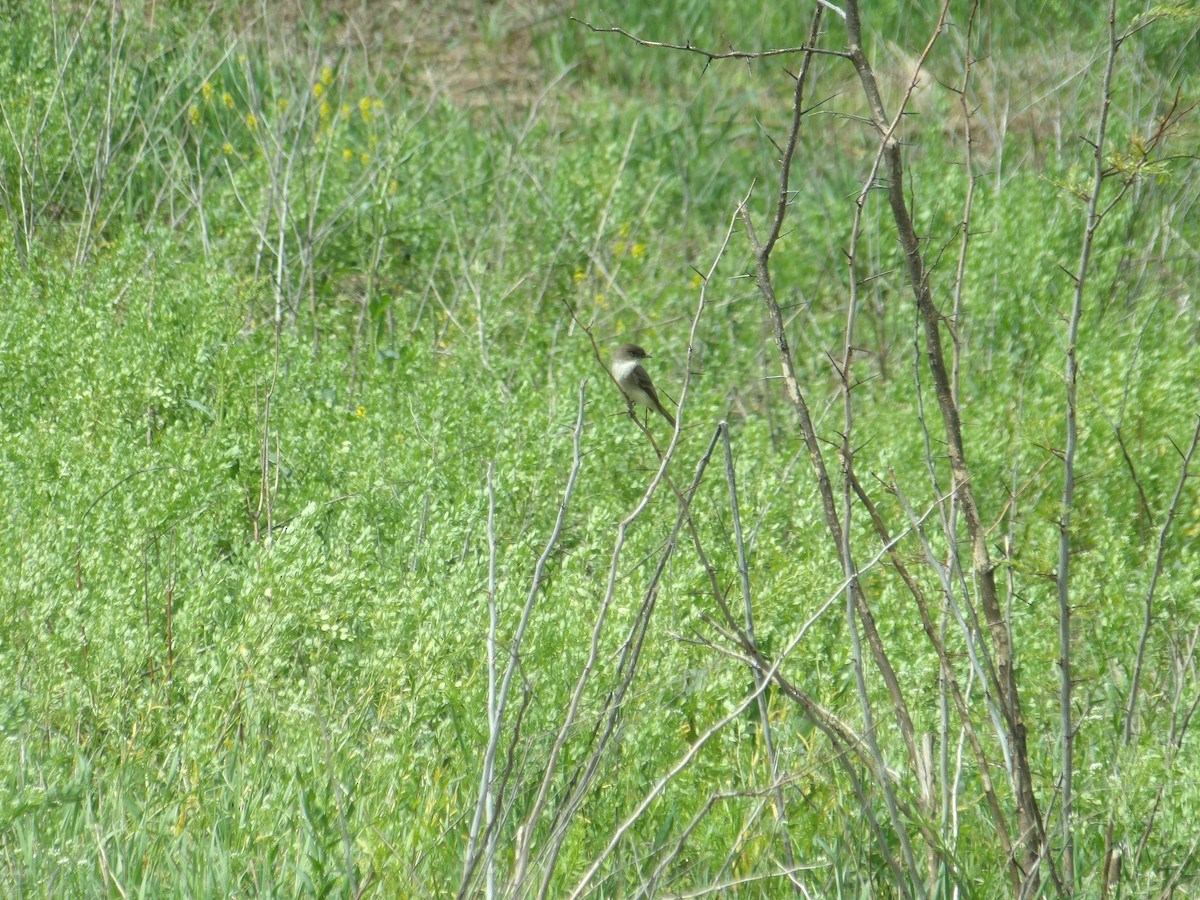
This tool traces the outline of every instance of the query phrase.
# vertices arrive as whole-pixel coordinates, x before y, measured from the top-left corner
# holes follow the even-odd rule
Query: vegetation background
[[[533,883],[549,895],[687,894],[737,885],[739,896],[999,895],[1012,889],[960,723],[946,716],[937,660],[908,597],[863,513],[853,520],[864,586],[919,728],[945,762],[932,870],[891,867],[900,844],[879,789],[780,691],[746,711],[756,678],[721,629],[700,545],[720,588],[741,604],[734,524],[719,450],[691,505],[697,536],[672,539],[679,503],[664,486],[613,543],[655,476],[659,461],[591,351],[631,339],[650,348],[653,378],[685,406],[669,473],[685,487],[721,421],[728,423],[759,645],[770,658],[843,586],[843,568],[825,526],[740,224],[721,250],[740,201],[763,223],[776,195],[799,55],[725,61],[639,45],[572,20],[717,51],[804,45],[812,10],[737,2],[623,3],[6,2],[0,3],[0,497],[0,892],[8,896],[434,896],[504,889],[523,837],[534,835]],[[1190,893],[1200,882],[1200,777],[1191,715],[1200,703],[1200,502],[1183,462],[1197,425],[1200,250],[1195,102],[1200,96],[1197,10],[1121,1],[1105,163],[1115,204],[1097,232],[1078,336],[1078,479],[1071,521],[1075,872],[1064,892],[1098,896],[1117,848],[1125,896]],[[1013,634],[1049,865],[1062,856],[1057,573],[1066,413],[1063,370],[1108,44],[1107,8],[1060,1],[955,3],[910,98],[902,133],[911,201],[938,303],[962,348],[958,401]],[[832,467],[843,430],[841,380],[852,213],[878,145],[847,60],[816,56],[793,170],[791,208],[771,265],[795,365]],[[895,225],[882,194],[869,193],[861,228],[854,433],[858,475],[901,537],[898,549],[934,595],[940,585],[892,484],[920,516],[945,503],[949,467],[920,424],[933,403]],[[835,602],[781,664],[790,679],[855,728],[862,727],[846,613]],[[905,93],[941,9],[923,0],[890,0],[863,10],[867,49],[893,107]],[[489,727],[489,647],[503,667],[519,635],[519,665],[500,734],[493,861],[471,871]],[[948,639],[972,708],[986,722],[986,696],[954,637]],[[967,190],[974,190],[969,267],[955,280]],[[876,735],[886,758],[901,759],[896,723],[883,715]],[[845,48],[844,22],[828,13],[820,46]],[[548,805],[521,833],[547,771]],[[898,790],[916,796],[915,776],[896,761]],[[888,694],[872,670],[868,693],[885,710]],[[586,663],[575,719],[564,718]],[[619,738],[597,750],[605,721]],[[616,719],[608,703],[627,678]]]

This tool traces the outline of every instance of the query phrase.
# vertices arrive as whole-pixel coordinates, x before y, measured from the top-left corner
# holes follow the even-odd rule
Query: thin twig
[[[749,647],[757,648],[754,631],[749,569],[742,529],[731,443],[728,422],[722,424],[726,478],[729,492],[732,523],[735,539],[738,571],[744,606],[745,640]],[[758,700],[759,718],[764,746],[770,768],[771,780],[776,783],[779,777],[779,758],[772,736],[769,707],[765,693],[761,693]],[[782,789],[775,788],[776,819],[782,843],[786,865],[789,870],[794,869],[795,861],[787,824],[786,809]],[[756,667],[752,667],[752,673],[757,687],[762,688],[762,672]]]
[[[585,27],[594,33],[610,33],[620,35],[643,47],[681,51],[695,54],[706,58],[710,64],[714,60],[736,59],[749,60],[761,59],[776,56],[803,53],[807,55],[817,54],[848,58],[845,52],[816,47],[814,39],[804,46],[750,51],[731,50],[725,51],[710,51],[692,44],[690,40],[682,44],[647,40],[636,36],[619,27],[598,27],[571,15],[571,20]],[[818,16],[821,7],[829,4],[818,3]]]
[[[1139,640],[1138,649],[1127,705],[1123,735],[1123,741],[1126,746],[1132,743],[1134,721],[1146,648],[1153,621],[1153,610],[1154,596],[1163,567],[1168,536],[1176,515],[1188,474],[1189,465],[1200,441],[1200,416],[1197,416],[1197,422],[1190,445],[1183,455],[1180,473],[1171,502],[1160,530],[1155,560],[1144,603],[1145,608],[1143,627]]]
[[[566,518],[570,502],[582,464],[581,439],[585,420],[587,379],[580,383],[578,412],[573,433],[573,461],[554,526],[544,548],[535,565],[527,598],[516,630],[512,638],[509,659],[495,704],[495,721],[502,723],[514,675],[519,665],[522,644],[544,576],[546,564],[558,543]],[[491,771],[494,767],[500,728],[495,728],[488,744],[483,764],[484,771]],[[466,896],[469,888],[475,860],[469,860],[459,891],[459,897]],[[485,796],[487,784],[483,782],[479,796]],[[476,810],[480,808],[478,800]]]

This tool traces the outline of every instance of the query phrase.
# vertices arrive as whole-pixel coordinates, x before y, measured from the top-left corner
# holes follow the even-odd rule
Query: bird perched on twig
[[[637,404],[661,414],[674,429],[676,423],[675,418],[662,406],[652,380],[640,362],[651,357],[640,345],[626,343],[619,346],[612,357],[612,373],[627,401],[632,404]]]

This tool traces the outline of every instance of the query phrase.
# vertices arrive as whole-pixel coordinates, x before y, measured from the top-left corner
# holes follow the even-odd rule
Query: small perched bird
[[[674,429],[676,423],[674,417],[665,409],[659,400],[656,390],[651,379],[641,364],[642,360],[650,358],[649,354],[639,345],[627,343],[617,348],[613,356],[612,365],[612,372],[622,392],[630,403],[635,403],[661,414]]]

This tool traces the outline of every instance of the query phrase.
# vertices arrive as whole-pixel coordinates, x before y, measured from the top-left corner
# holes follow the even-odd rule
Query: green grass
[[[442,896],[458,891],[487,739],[488,463],[494,466],[499,655],[506,655],[567,483],[581,383],[586,403],[579,479],[534,606],[501,744],[508,815],[497,837],[501,885],[591,641],[619,522],[636,506],[657,465],[567,307],[607,346],[631,338],[651,348],[654,379],[679,398],[691,319],[735,204],[747,191],[761,231],[790,114],[791,79],[780,63],[704,63],[508,5],[401,67],[402,33],[377,20],[364,48],[338,37],[354,11],[269,24],[230,4],[108,10],[40,5],[0,37],[0,264],[7,298],[0,326],[0,673],[0,894],[21,896]],[[1162,169],[1138,181],[1099,230],[1080,344],[1080,476],[1072,530],[1078,890],[1097,895],[1108,824],[1125,850],[1129,894],[1194,888],[1196,773],[1186,715],[1197,694],[1190,661],[1200,576],[1195,482],[1188,482],[1166,545],[1133,745],[1120,737],[1155,547],[1195,423],[1195,120],[1172,134]],[[1084,211],[1066,187],[1086,180],[1104,40],[1103,15],[1048,2],[1035,15],[1002,4],[977,24],[977,189],[963,299],[961,408],[976,490],[998,548],[1017,492],[1012,552],[995,558],[1012,585],[1011,612],[1038,799],[1058,815],[1057,530],[1062,479],[1064,341]],[[718,421],[730,422],[760,646],[775,654],[843,581],[779,372],[744,238],[736,232],[708,289],[672,478],[684,488]],[[708,580],[685,530],[664,572],[638,670],[592,787],[566,833],[548,895],[569,891],[658,779],[754,685],[746,666],[694,639],[716,639]],[[797,199],[771,263],[800,377],[822,437],[836,444],[843,422],[834,367],[844,339],[850,213],[874,148],[847,64],[827,59],[814,72],[813,111],[797,154]],[[598,894],[623,897],[642,889],[714,792],[721,792],[657,884],[678,892],[745,877],[747,896],[778,896],[780,854],[756,707],[707,743],[600,869]],[[902,504],[872,476],[894,481],[920,514],[933,502],[912,376],[919,371],[941,489],[949,484],[925,359],[914,357],[913,306],[887,204],[872,199],[864,218],[855,421],[858,472],[895,534],[907,526]],[[790,841],[815,894],[889,897],[899,891],[838,753],[791,700],[771,689],[772,735],[782,757]],[[939,306],[949,312],[965,183],[957,98],[965,11],[957,7],[906,125],[906,164]],[[625,645],[678,509],[664,485],[629,532],[591,683],[549,789],[554,812],[586,763]],[[1175,94],[1195,98],[1198,77],[1182,63],[1196,20],[1178,17],[1148,26],[1121,50],[1110,145],[1127,154]],[[808,21],[774,10],[746,19],[737,3],[575,8],[575,16],[657,40],[767,47],[801,43]],[[879,565],[864,582],[920,731],[939,735],[937,663],[894,570]],[[789,677],[836,714],[860,726],[845,615],[835,602],[784,667]],[[982,897],[1008,889],[998,848],[968,753],[957,798],[959,886]],[[546,97],[428,91],[418,64],[483,47],[499,70],[530,68]],[[717,455],[692,505],[699,537],[735,610],[741,608],[727,490]],[[873,53],[894,93],[928,33],[929,10],[899,2],[868,14]],[[908,802],[916,793],[882,683],[869,672],[881,743]],[[933,597],[938,583],[911,534],[900,548]],[[861,563],[879,550],[861,509],[851,529]],[[898,854],[881,795],[867,779],[868,805]],[[1150,509],[1143,508],[1113,426],[1117,424]],[[828,15],[826,45],[840,48],[841,24]],[[535,853],[552,837],[545,817],[536,822]],[[950,641],[965,679],[965,644]]]

